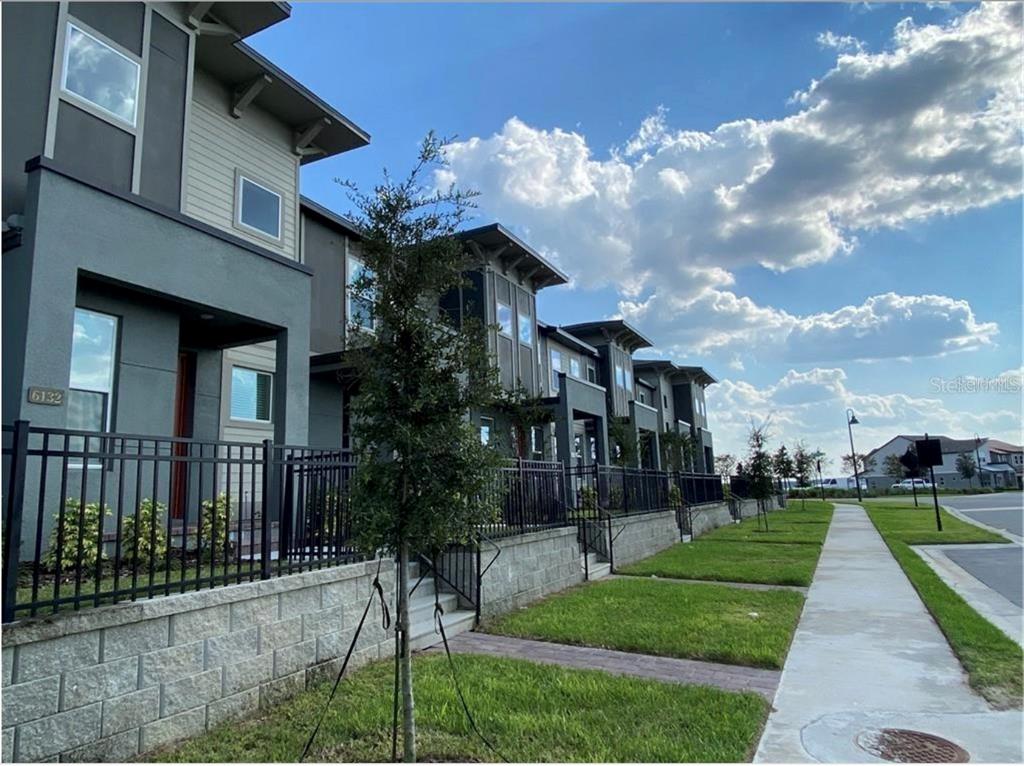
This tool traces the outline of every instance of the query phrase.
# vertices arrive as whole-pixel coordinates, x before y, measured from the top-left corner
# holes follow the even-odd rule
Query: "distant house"
[[[943,464],[934,468],[936,486],[940,489],[961,489],[980,486],[997,488],[1020,487],[1022,472],[1024,468],[1024,448],[989,438],[954,439],[946,436],[930,435],[941,442]],[[885,473],[885,462],[889,455],[901,456],[918,440],[926,438],[922,435],[898,435],[867,454],[870,469],[861,476],[871,490],[888,487],[898,479]],[[956,468],[957,459],[962,452],[970,455],[979,466],[978,474],[970,480],[964,479]]]

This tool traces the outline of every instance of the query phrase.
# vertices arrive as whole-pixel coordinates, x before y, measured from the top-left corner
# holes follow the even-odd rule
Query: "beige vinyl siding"
[[[291,151],[292,138],[290,129],[254,105],[250,105],[237,120],[230,115],[230,97],[226,88],[201,70],[195,70],[189,132],[187,139],[187,172],[185,214],[293,259],[297,259],[297,188],[298,158]],[[282,196],[281,241],[277,242],[235,226],[236,170]]]

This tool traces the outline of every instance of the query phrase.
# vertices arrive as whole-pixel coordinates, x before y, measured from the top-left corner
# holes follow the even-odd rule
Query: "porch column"
[[[660,435],[658,431],[651,431],[652,466],[654,470],[660,470],[662,466],[661,464],[660,443]]]
[[[609,462],[607,419],[602,416],[595,416],[594,419],[596,439],[596,447],[597,461],[598,465],[607,466]]]
[[[276,345],[273,403],[274,441],[278,444],[306,445],[308,441],[308,407],[309,387],[308,322],[302,325],[280,330],[274,337]],[[304,329],[306,337],[304,342],[299,336]]]

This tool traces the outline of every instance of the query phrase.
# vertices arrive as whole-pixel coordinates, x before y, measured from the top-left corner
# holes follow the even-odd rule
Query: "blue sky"
[[[541,293],[541,317],[557,324],[623,314],[653,338],[658,354],[705,365],[721,381],[708,398],[718,451],[742,452],[746,423],[772,416],[777,442],[804,439],[836,456],[844,449],[846,405],[858,411],[863,446],[877,445],[896,432],[982,433],[1020,442],[1021,294],[1020,105],[1020,7],[833,4],[435,5],[297,3],[290,19],[251,39],[253,45],[372,134],[371,146],[304,168],[303,192],[344,213],[350,206],[335,177],[372,185],[383,166],[404,171],[426,130],[457,136],[450,179],[481,192],[481,223],[498,218],[570,272],[575,284]],[[1017,393],[940,393],[932,378],[1004,375],[1003,384]]]

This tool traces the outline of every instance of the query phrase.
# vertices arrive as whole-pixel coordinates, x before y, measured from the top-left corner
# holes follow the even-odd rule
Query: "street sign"
[[[937,439],[932,439],[928,438],[926,433],[925,439],[920,440],[916,440],[915,444],[920,467],[932,467],[942,464],[941,442]]]

